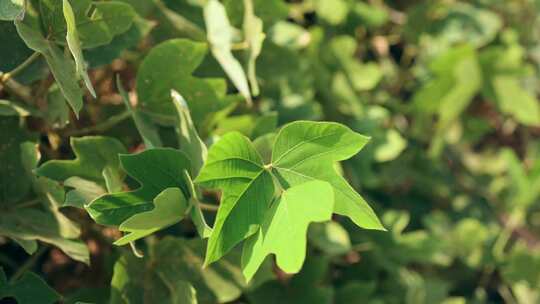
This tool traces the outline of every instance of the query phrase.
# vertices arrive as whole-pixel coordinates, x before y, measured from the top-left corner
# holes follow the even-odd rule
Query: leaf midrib
[[[313,142],[322,138],[333,136],[339,134],[339,132],[336,132],[332,133],[315,137],[308,140],[304,140],[298,143],[292,147],[290,148],[281,155],[279,156],[277,160],[271,162],[274,164],[279,164],[280,160],[284,158],[287,155],[291,153],[292,153],[292,151],[296,150],[301,146],[308,143]]]

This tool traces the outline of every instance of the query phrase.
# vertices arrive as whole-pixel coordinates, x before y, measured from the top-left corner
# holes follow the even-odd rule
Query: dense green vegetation
[[[540,0],[409,1],[353,0],[0,0],[0,303],[76,303],[338,303],[446,303],[540,303],[540,102]]]

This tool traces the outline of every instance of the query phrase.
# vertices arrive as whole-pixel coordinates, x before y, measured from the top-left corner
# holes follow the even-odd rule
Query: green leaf
[[[12,238],[26,240],[37,240],[54,245],[59,248],[70,257],[78,261],[89,264],[89,253],[85,244],[79,241],[67,239],[60,232],[59,222],[52,213],[30,208],[21,208],[11,211],[2,213],[0,224],[0,235],[6,236]]]
[[[78,0],[72,2],[73,22],[76,28],[82,49],[94,48],[100,46],[105,45],[110,43],[114,37],[125,32],[132,26],[136,13],[131,5],[118,1],[96,2],[89,0]],[[63,43],[65,35],[70,25],[66,23],[67,19],[62,16],[63,8],[63,2],[52,0],[44,0],[40,2],[40,14],[44,29],[50,30],[51,39],[61,43]]]
[[[158,129],[153,123],[150,118],[147,114],[136,109],[132,106],[129,97],[123,87],[120,80],[120,76],[117,76],[116,81],[116,85],[126,107],[131,114],[136,127],[138,131],[142,138],[146,148],[150,149],[164,146],[163,145],[159,135]]]
[[[241,64],[238,61],[232,54],[232,46],[235,36],[235,30],[231,25],[228,19],[225,8],[218,0],[208,0],[204,7],[204,16],[207,33],[207,38],[210,43],[212,53],[234,85],[246,100],[248,104],[252,103],[250,91],[247,78]]]
[[[44,56],[51,71],[64,96],[78,118],[78,116],[83,104],[82,96],[83,97],[82,91],[78,84],[74,65],[72,61],[64,56],[61,50],[52,42],[44,38],[42,34],[37,30],[26,24],[21,21],[15,21],[17,31],[28,47],[40,53]]]
[[[87,69],[87,65],[84,59],[79,39],[79,35],[77,31],[77,27],[74,13],[72,8],[68,0],[63,0],[63,12],[67,27],[66,40],[70,51],[75,61],[77,74],[81,76],[86,86],[94,98],[96,97],[96,94],[88,75]]]
[[[19,304],[51,304],[56,303],[62,297],[56,291],[49,286],[47,284],[44,280],[37,275],[31,272],[27,272],[19,279],[14,282],[8,282],[2,268],[0,266],[0,300],[9,297],[15,298]]]
[[[238,133],[234,132],[224,136],[210,148],[207,161],[195,182],[205,187],[212,188],[218,188],[222,190],[222,196],[220,206],[215,221],[212,233],[209,238],[205,262],[206,266],[219,259],[241,241],[256,232],[258,226],[262,221],[274,193],[273,181],[269,172],[265,169],[260,156],[247,138]]]
[[[136,214],[126,220],[119,226],[119,230],[125,232],[130,232],[126,235],[114,242],[115,245],[124,245],[151,234],[157,231],[172,225],[182,220],[185,215],[188,205],[185,197],[179,188],[167,188],[155,197],[152,210]]]
[[[21,128],[18,116],[0,116],[0,129],[10,131],[0,132],[0,206],[8,206],[19,201],[24,198],[31,188],[31,180],[24,174],[20,173],[25,171],[23,165],[20,160],[21,150],[20,144],[28,139],[28,135],[25,130]]]
[[[178,91],[185,99],[189,105],[194,123],[197,127],[201,127],[205,121],[214,112],[222,108],[222,104],[212,85],[208,80],[196,78],[191,75],[204,58],[207,51],[206,44],[183,39],[173,39],[164,42],[154,47],[142,62],[137,75],[137,94],[141,109],[162,121],[172,124],[176,121],[174,106],[170,100],[170,93],[171,89]]]
[[[267,255],[275,253],[277,265],[284,271],[288,273],[297,273],[301,268],[305,258],[307,242],[306,237],[309,222],[321,222],[330,220],[334,204],[334,195],[332,187],[329,183],[318,181],[311,181],[290,188],[284,191],[279,200],[274,202],[268,212],[258,232],[245,243],[242,258],[242,269],[246,278],[249,282]]]
[[[310,225],[308,236],[311,243],[329,256],[333,256],[345,254],[351,250],[351,242],[347,231],[337,222],[330,221],[325,223],[318,223]]]
[[[75,176],[73,176],[65,180],[63,184],[64,186],[69,188],[73,188],[73,190],[69,190],[66,194],[65,200],[63,206],[69,206],[78,208],[82,208],[98,197],[108,192],[102,187],[102,186],[95,182],[91,181]]]
[[[195,301],[192,291],[185,293],[186,289],[195,289],[197,303],[202,304],[227,303],[238,299],[247,287],[243,279],[239,265],[239,255],[224,259],[208,267],[203,267],[204,244],[201,240],[195,239],[187,240],[168,236],[150,245],[148,252],[142,260],[131,255],[122,256],[115,264],[113,277],[111,283],[111,303],[138,303],[143,299],[151,303],[191,303]],[[264,267],[265,274],[271,274],[271,266],[268,262]],[[179,301],[175,300],[183,296],[187,297]]]
[[[57,181],[63,181],[71,177],[75,176],[97,182],[105,182],[109,191],[114,191],[114,185],[122,184],[122,177],[118,155],[127,151],[121,142],[114,138],[99,136],[87,136],[78,138],[74,137],[70,138],[70,144],[76,157],[74,160],[52,160],[45,163],[38,168],[36,174],[47,177]]]
[[[55,128],[64,128],[69,122],[69,108],[66,104],[66,101],[61,91],[57,85],[52,85],[49,89],[47,96],[47,110],[45,116],[47,122]]]
[[[511,114],[520,122],[527,125],[536,126],[540,125],[540,110],[539,101],[528,92],[521,87],[518,81],[515,77],[502,75],[493,77],[493,85],[497,100],[497,101],[503,112]]]
[[[348,217],[358,226],[368,229],[384,230],[376,215],[362,197],[348,184],[346,180],[335,171],[334,166],[335,162],[347,159],[356,154],[368,142],[369,138],[354,132],[345,126],[336,123],[322,122],[298,121],[287,125],[277,134],[272,154],[272,172],[285,187],[297,185],[312,180],[320,180],[328,182],[333,186],[335,195],[335,203],[334,212]]]
[[[22,19],[24,15],[25,9],[24,4],[25,6],[25,0],[5,0],[0,2],[0,20],[9,20]]]
[[[168,148],[161,148],[157,149],[146,150],[140,153],[128,155],[124,154],[120,155],[120,162],[123,169],[142,186],[136,190],[129,192],[122,192],[104,195],[92,201],[89,205],[85,206],[91,217],[99,224],[106,225],[118,226],[132,216],[138,213],[151,210],[154,205],[152,202],[162,191],[168,188],[180,188],[186,197],[188,196],[189,188],[185,179],[185,172],[190,170],[190,163],[186,156],[180,151]]]
[[[172,100],[178,114],[178,121],[176,130],[178,135],[178,141],[180,148],[188,157],[192,163],[192,171],[194,175],[197,175],[206,160],[208,152],[205,143],[201,140],[192,120],[188,105],[181,95],[172,89],[171,94]]]
[[[247,70],[249,82],[251,85],[253,95],[259,95],[259,88],[256,76],[256,60],[262,50],[262,45],[265,38],[265,35],[263,31],[263,21],[254,14],[253,0],[244,0],[244,13],[243,28],[245,40],[249,46],[249,56]]]

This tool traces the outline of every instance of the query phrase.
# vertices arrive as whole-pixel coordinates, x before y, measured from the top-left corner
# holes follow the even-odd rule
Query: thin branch
[[[5,73],[0,74],[0,83],[6,83],[7,81],[15,76],[21,72],[29,66],[40,57],[41,53],[37,52],[34,52],[34,53],[18,66],[13,69],[12,71]]]
[[[19,268],[17,270],[10,279],[9,282],[12,283],[16,281],[30,269],[31,269],[41,256],[47,251],[48,247],[43,245],[32,256],[26,260],[24,264]]]
[[[67,131],[64,135],[67,136],[77,136],[84,135],[92,133],[100,133],[104,132],[108,130],[127,119],[132,116],[129,111],[124,111],[121,113],[110,117],[102,123],[99,123],[89,127],[76,130]]]

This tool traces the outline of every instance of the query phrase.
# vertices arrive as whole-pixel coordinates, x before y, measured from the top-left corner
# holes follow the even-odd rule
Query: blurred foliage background
[[[238,130],[255,139],[262,129],[271,129],[295,120],[328,120],[341,122],[373,139],[357,156],[343,164],[343,173],[374,208],[389,232],[377,232],[359,229],[346,219],[337,217],[335,222],[310,227],[308,257],[302,271],[292,277],[272,270],[249,289],[241,284],[236,270],[215,270],[219,275],[187,269],[184,275],[202,281],[196,286],[199,303],[449,303],[540,303],[540,43],[540,0],[405,1],[303,0],[254,0],[254,13],[262,19],[266,37],[255,67],[260,90],[251,108],[240,102],[210,123],[199,123],[199,132],[210,141],[230,130]],[[203,0],[121,0],[134,8],[136,16],[129,30],[114,37],[109,44],[84,50],[98,98],[87,97],[78,121],[69,111],[53,85],[44,61],[40,59],[14,78],[25,90],[8,87],[0,93],[1,99],[21,100],[21,108],[27,112],[26,128],[36,135],[44,159],[72,158],[68,137],[98,133],[119,138],[130,151],[139,151],[141,142],[130,119],[121,115],[125,108],[113,80],[118,73],[133,100],[138,68],[152,47],[171,38],[204,39]],[[132,289],[151,293],[161,290],[144,276],[152,267],[182,269],[202,261],[192,253],[201,245],[189,239],[194,230],[189,227],[170,228],[167,233],[180,237],[151,238],[146,246],[153,252],[141,265],[127,248],[114,248],[109,244],[119,233],[96,226],[85,214],[67,209],[70,218],[76,218],[91,254],[91,267],[74,261],[57,249],[48,246],[31,267],[65,297],[65,302],[107,303],[113,279],[113,297],[122,272],[130,273]],[[1,21],[0,71],[10,71],[32,54],[17,35],[12,23]],[[12,274],[29,258],[17,244],[3,240],[0,259],[6,273]],[[208,54],[192,74],[197,77],[224,78],[223,70],[213,57]],[[243,1],[223,0],[231,24],[240,30],[243,26]],[[163,124],[158,128],[165,143],[171,140],[172,129]],[[181,66],[160,71],[160,79],[167,82]],[[246,61],[248,56],[239,41],[233,55]],[[4,127],[0,131],[0,138],[15,130]],[[139,100],[146,93],[137,85]],[[233,261],[220,268],[236,268]],[[227,92],[235,92],[235,86],[229,83]],[[37,95],[37,101],[24,102]]]

